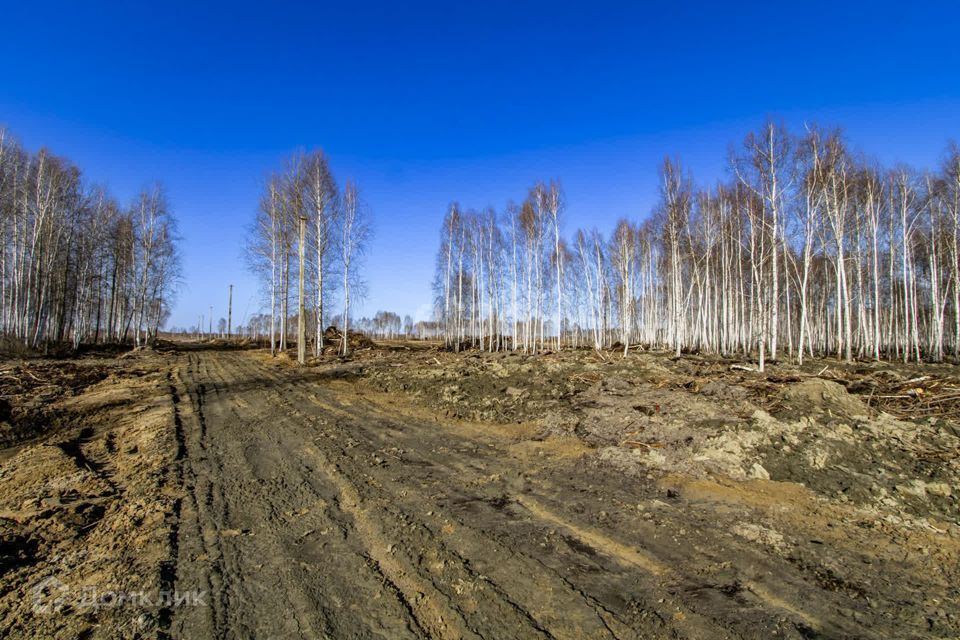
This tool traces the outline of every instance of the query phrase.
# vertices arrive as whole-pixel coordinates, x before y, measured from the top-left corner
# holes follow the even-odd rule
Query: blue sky
[[[566,229],[595,226],[607,232],[618,217],[643,218],[655,202],[657,164],[666,153],[680,157],[701,184],[724,178],[727,149],[771,114],[796,128],[806,121],[843,126],[854,147],[886,163],[902,161],[922,167],[936,166],[949,139],[960,140],[960,10],[955,3],[712,3],[646,7],[638,3],[256,3],[62,3],[6,3],[0,49],[0,118],[31,150],[46,145],[77,163],[90,181],[104,183],[125,203],[146,182],[163,181],[182,230],[185,282],[171,324],[189,325],[213,303],[216,316],[225,315],[227,283],[235,283],[235,318],[241,319],[259,306],[255,281],[245,270],[240,248],[265,174],[297,147],[326,149],[338,180],[357,179],[374,216],[376,233],[367,262],[368,295],[362,313],[384,308],[411,315],[428,309],[439,224],[450,200],[478,208],[521,199],[535,179],[561,178],[567,198]]]

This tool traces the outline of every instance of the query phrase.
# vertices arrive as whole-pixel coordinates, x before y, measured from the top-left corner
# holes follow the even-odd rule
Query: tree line
[[[138,345],[155,337],[168,317],[179,281],[180,267],[176,221],[160,184],[144,189],[124,208],[102,186],[85,184],[79,167],[44,148],[32,154],[0,127],[0,335],[34,349],[54,343],[69,343],[76,349],[81,343],[132,342]]]
[[[373,318],[362,317],[350,323],[357,331],[376,339],[436,340],[443,337],[439,324],[436,320],[424,320],[414,321],[410,315],[404,316],[401,325],[400,316],[394,312],[378,311]],[[251,316],[247,321],[246,325],[238,327],[236,333],[258,342],[270,336],[270,314],[258,313]],[[328,319],[331,324],[337,327],[343,320],[338,313]]]
[[[362,317],[356,323],[357,329],[361,332],[372,337],[386,340],[401,339],[413,340],[434,339],[438,336],[438,323],[434,321],[424,320],[415,321],[409,314],[402,317],[396,313],[382,310],[376,312],[372,318]]]
[[[265,183],[254,222],[249,231],[246,249],[249,266],[261,279],[264,295],[269,301],[269,315],[252,320],[251,333],[268,335],[272,354],[286,350],[290,344],[291,327],[300,321],[299,311],[290,309],[291,300],[303,298],[311,302],[305,305],[304,319],[314,355],[319,355],[324,347],[324,330],[334,314],[330,304],[334,296],[339,296],[338,326],[345,336],[351,329],[350,321],[351,303],[365,294],[365,287],[361,267],[372,231],[369,210],[361,198],[358,185],[349,179],[341,190],[334,177],[325,154],[320,150],[308,153],[298,151],[284,162],[282,168],[270,174]],[[345,355],[349,348],[349,340],[341,340],[340,350]],[[303,270],[302,288],[298,275]]]
[[[687,349],[755,358],[762,369],[767,360],[833,355],[848,361],[859,358],[939,361],[960,353],[960,150],[951,145],[939,170],[921,172],[901,164],[887,169],[851,151],[841,132],[810,126],[799,134],[769,121],[730,153],[728,178],[708,187],[696,185],[677,159],[665,158],[659,172],[659,200],[644,221],[620,220],[608,237],[595,230],[578,229],[570,238],[561,233],[565,199],[558,181],[535,184],[521,204],[509,204],[504,211],[473,211],[452,203],[444,217],[434,283],[436,314],[448,347],[532,352],[565,347],[669,348],[678,354]]]

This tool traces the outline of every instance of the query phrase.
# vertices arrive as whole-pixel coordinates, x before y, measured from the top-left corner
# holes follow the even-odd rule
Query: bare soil
[[[68,361],[32,360],[3,363],[0,367],[24,382],[20,387],[5,386],[3,399],[9,403],[11,420],[3,430],[8,442],[17,442],[0,453],[0,636],[14,638],[150,637],[162,612],[159,607],[118,607],[106,599],[94,599],[91,593],[159,593],[163,586],[161,568],[170,556],[170,513],[181,488],[174,484],[176,445],[169,377],[174,358],[154,353],[134,353],[122,359],[95,357]]]
[[[800,367],[780,363],[761,374],[720,358],[639,353],[453,354],[416,344],[358,345],[349,359],[328,354],[300,369],[285,358],[213,345],[134,353],[126,358],[81,358],[41,371],[50,361],[1,362],[22,384],[1,388],[13,447],[0,455],[0,634],[8,637],[339,638],[369,637],[722,638],[952,638],[960,634],[960,535],[958,497],[960,434],[952,397],[958,384],[956,368],[818,362]],[[105,592],[202,594],[197,600],[90,604],[77,597],[84,588]],[[29,386],[30,373],[52,387],[38,404]]]

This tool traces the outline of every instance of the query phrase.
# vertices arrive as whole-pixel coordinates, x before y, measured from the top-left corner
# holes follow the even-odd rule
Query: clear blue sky
[[[236,283],[235,318],[240,320],[260,304],[241,258],[242,237],[254,210],[263,176],[296,147],[323,147],[331,157],[338,180],[357,179],[374,214],[376,234],[368,261],[369,296],[361,311],[384,309],[413,314],[428,308],[439,224],[448,202],[455,199],[467,207],[502,206],[510,199],[521,199],[535,179],[561,178],[567,197],[566,231],[595,225],[607,232],[619,216],[645,217],[655,198],[657,164],[664,154],[678,155],[702,183],[724,177],[726,150],[770,114],[797,128],[804,120],[844,126],[855,148],[886,163],[900,160],[925,168],[938,163],[948,139],[960,139],[960,9],[955,2],[833,3],[659,3],[649,8],[637,3],[320,3],[5,3],[0,41],[0,119],[32,150],[44,144],[79,164],[90,181],[106,183],[124,203],[149,180],[165,182],[184,237],[184,285],[171,324],[190,325],[214,303],[216,316],[225,315],[227,283]]]

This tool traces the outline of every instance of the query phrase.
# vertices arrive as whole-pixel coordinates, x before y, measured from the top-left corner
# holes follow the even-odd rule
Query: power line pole
[[[211,304],[209,308],[210,312],[208,317],[209,325],[209,335],[213,338],[212,321],[213,313],[212,309],[212,305]]]
[[[297,348],[298,346],[298,363],[302,365],[305,364],[306,350],[306,333],[305,310],[304,281],[305,269],[304,270],[305,254],[305,236],[306,216],[301,216],[299,220],[299,274],[298,329]]]
[[[227,333],[227,337],[229,340],[232,336],[232,298],[233,284],[229,284],[229,289],[228,310]]]

